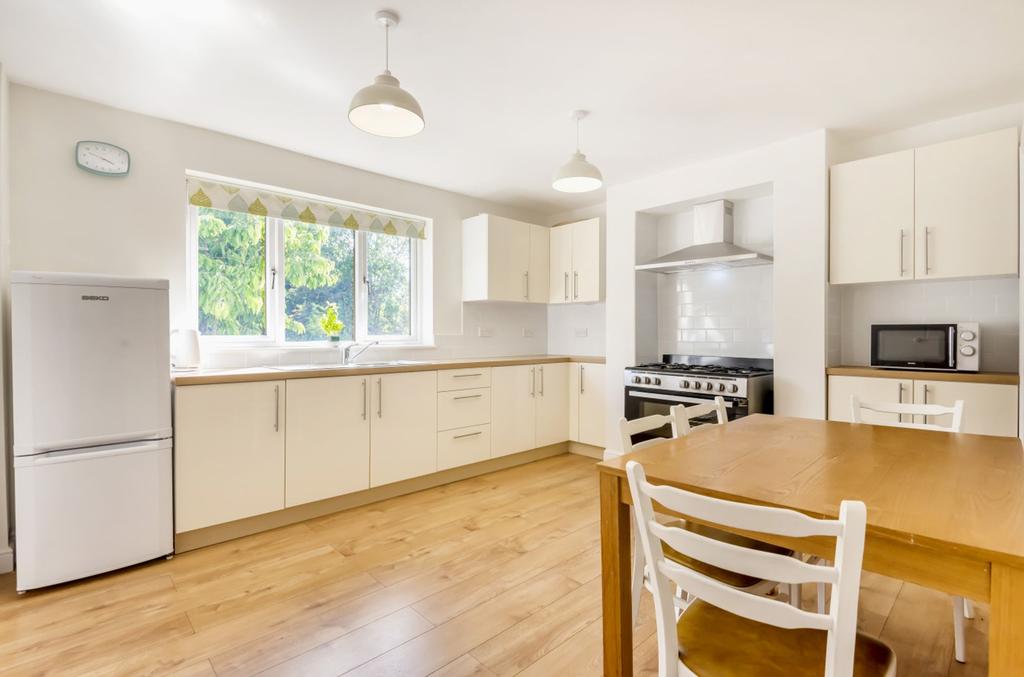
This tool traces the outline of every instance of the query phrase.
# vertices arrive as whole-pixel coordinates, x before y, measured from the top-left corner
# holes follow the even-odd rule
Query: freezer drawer
[[[113,445],[16,458],[14,464],[17,580],[17,590],[27,590],[85,577],[166,555],[173,551],[172,495],[172,441],[167,440]]]

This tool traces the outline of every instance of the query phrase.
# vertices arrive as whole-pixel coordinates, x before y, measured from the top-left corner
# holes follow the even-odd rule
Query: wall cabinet
[[[437,468],[436,430],[437,416],[437,371],[382,374],[371,377],[370,486],[374,487],[436,472]]]
[[[1018,133],[1015,127],[990,133],[833,166],[830,187],[830,280],[833,284],[1018,274]]]
[[[1012,385],[992,384],[922,379],[896,379],[872,377],[829,376],[829,420],[851,421],[850,395],[856,395],[863,401],[942,404],[950,407],[957,399],[965,401],[961,432],[969,433],[1016,437],[1018,433],[1018,387]],[[864,422],[885,424],[896,421],[896,416],[865,412]],[[904,416],[905,422],[949,424],[949,416],[927,417],[917,416],[915,422]]]
[[[570,440],[600,447],[606,447],[605,422],[605,366],[600,364],[574,363],[570,365]]]
[[[297,379],[287,381],[286,394],[287,398],[285,436],[285,503],[287,507],[324,499],[369,488],[370,466],[370,419],[369,414],[370,376]]]
[[[481,214],[463,221],[463,301],[505,301],[547,303],[549,294],[549,228],[488,214]]]
[[[549,302],[555,304],[596,302],[601,300],[601,253],[600,220],[596,218],[550,228],[550,287]]]
[[[285,427],[284,410],[285,384],[284,380],[235,384],[198,385],[177,388],[175,402],[175,524],[178,533],[279,510],[285,507]]]

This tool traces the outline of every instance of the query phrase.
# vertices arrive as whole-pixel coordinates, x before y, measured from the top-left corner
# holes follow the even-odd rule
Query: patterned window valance
[[[274,217],[314,224],[333,226],[419,239],[426,239],[426,223],[421,220],[405,218],[373,211],[255,188],[235,185],[218,181],[188,176],[186,182],[189,203],[195,206]]]

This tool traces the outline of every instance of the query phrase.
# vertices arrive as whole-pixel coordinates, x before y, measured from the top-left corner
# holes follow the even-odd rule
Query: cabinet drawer
[[[440,432],[437,435],[437,470],[443,470],[486,460],[490,458],[491,438],[489,424]]]
[[[491,399],[490,389],[482,388],[480,389],[462,390],[439,393],[437,399],[437,430],[446,430],[490,423]]]
[[[438,370],[437,387],[438,392],[458,390],[472,388],[485,388],[490,386],[490,368],[480,368],[476,369]]]

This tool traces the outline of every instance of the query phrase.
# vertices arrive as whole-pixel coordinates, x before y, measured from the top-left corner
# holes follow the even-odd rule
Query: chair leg
[[[789,594],[790,604],[797,609],[801,608],[802,584],[789,584]]]
[[[964,615],[966,619],[974,619],[975,617],[974,609],[973,604],[969,599],[963,597],[964,609]]]
[[[965,663],[964,611],[965,611],[964,599],[961,597],[953,597],[954,650],[954,656],[956,661],[960,663]]]
[[[634,539],[632,558],[632,571],[631,590],[632,612],[632,621],[635,626],[638,618],[640,600],[643,589],[643,585],[645,573],[645,565],[641,542],[638,534]]]
[[[822,614],[826,614],[826,587],[824,583],[818,581],[817,586],[817,613]]]

